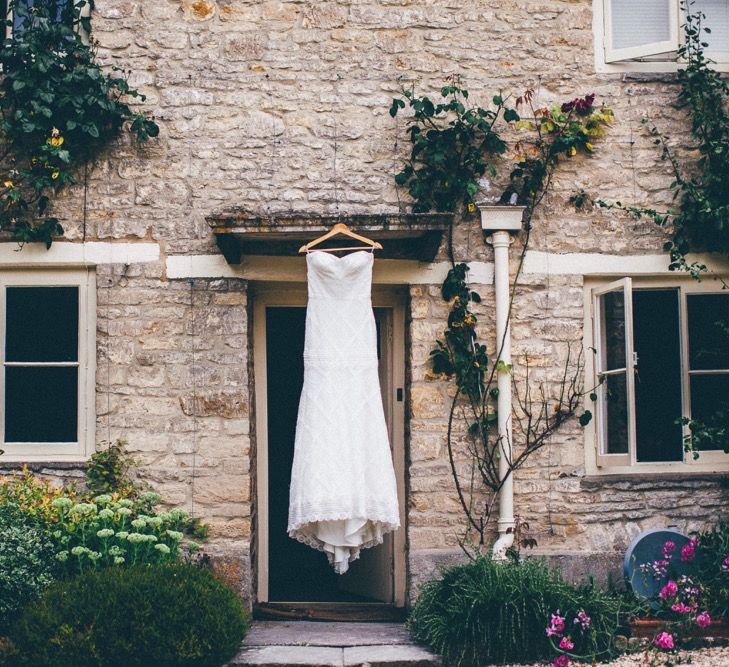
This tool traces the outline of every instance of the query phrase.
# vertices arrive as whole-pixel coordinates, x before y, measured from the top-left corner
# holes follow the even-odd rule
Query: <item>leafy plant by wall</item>
[[[31,4],[11,0],[7,6],[14,19],[3,21],[11,33],[0,48],[0,64],[3,74],[0,85],[0,229],[9,230],[19,242],[43,241],[49,248],[54,236],[63,233],[60,223],[48,210],[52,200],[65,186],[75,182],[79,168],[99,155],[102,150],[127,130],[140,143],[158,135],[159,129],[153,120],[130,107],[126,100],[135,98],[144,102],[144,96],[129,86],[118,67],[107,71],[97,62],[93,46],[85,43],[81,32],[90,33],[91,23],[81,12],[92,5],[92,0],[59,3],[54,0],[36,0]]]
[[[552,652],[551,640],[544,629],[551,614],[557,609],[565,615],[577,616],[581,612],[592,620],[590,632],[586,633],[578,649],[583,657],[603,659],[613,654],[613,638],[627,608],[621,598],[598,590],[591,585],[575,586],[569,584],[539,561],[529,560],[519,564],[495,562],[488,557],[480,557],[464,565],[445,569],[440,578],[431,580],[424,585],[408,622],[409,627],[415,638],[429,645],[443,657],[446,665],[458,667],[480,667],[487,664],[526,662],[547,658]]]
[[[146,667],[150,665],[164,665],[168,667],[218,667],[235,655],[247,629],[247,617],[240,601],[234,592],[214,578],[207,569],[182,563],[159,566],[149,566],[127,569],[106,569],[52,585],[41,599],[29,606],[11,632],[10,638],[16,650],[12,663],[19,666],[48,667]]]

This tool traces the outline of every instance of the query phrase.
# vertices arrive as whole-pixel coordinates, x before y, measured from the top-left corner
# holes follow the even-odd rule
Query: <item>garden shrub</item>
[[[236,653],[247,629],[247,618],[240,601],[232,590],[213,577],[209,570],[184,563],[92,571],[78,577],[51,585],[42,598],[28,606],[18,622],[12,629],[10,638],[18,653],[13,659],[12,665],[31,667],[166,667],[220,667]]]
[[[698,556],[694,562],[694,570],[692,574],[696,582],[704,592],[706,605],[712,616],[729,620],[729,519],[725,518],[712,529],[698,534]]]
[[[177,509],[156,513],[154,507],[159,501],[159,495],[153,492],[145,492],[135,499],[124,498],[116,500],[109,493],[95,497],[92,502],[73,502],[69,497],[56,498],[51,505],[58,511],[52,534],[58,548],[56,557],[63,572],[67,574],[82,573],[89,569],[97,569],[110,566],[149,564],[158,564],[177,560],[181,554],[182,531],[188,521],[188,516],[185,511]]]
[[[576,586],[566,583],[558,573],[549,570],[543,562],[531,559],[521,563],[498,563],[487,557],[480,557],[464,565],[443,569],[441,578],[426,582],[408,621],[409,628],[416,639],[429,645],[444,658],[445,664],[460,667],[475,667],[487,664],[533,661],[550,657],[554,649],[546,632],[551,615],[559,610],[563,616],[573,618],[582,612],[591,618],[589,631],[584,634],[580,654],[604,659],[612,653],[612,640],[619,626],[624,603],[619,597],[598,590],[590,584]]]
[[[37,520],[21,511],[16,505],[0,503],[0,635],[4,634],[7,628],[22,607],[41,593],[53,579],[54,548],[52,542],[44,527]]]

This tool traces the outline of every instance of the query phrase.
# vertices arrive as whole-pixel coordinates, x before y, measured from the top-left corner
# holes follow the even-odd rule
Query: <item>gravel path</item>
[[[689,665],[693,667],[729,667],[729,647],[719,647],[721,648],[697,649],[689,652],[683,651],[679,652],[682,658],[680,663],[673,657],[673,664]],[[650,656],[646,661],[646,654],[641,652],[629,655],[625,655],[608,663],[598,663],[598,667],[649,667],[654,654],[649,654]],[[535,665],[508,665],[505,667],[548,667],[549,663],[539,663]],[[656,659],[655,667],[663,667],[665,663]],[[660,658],[660,654],[655,657]]]

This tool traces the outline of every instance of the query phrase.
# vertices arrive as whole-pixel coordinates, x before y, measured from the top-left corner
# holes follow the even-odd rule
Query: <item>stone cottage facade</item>
[[[620,0],[341,0],[337,2],[218,0],[98,0],[91,19],[101,61],[127,70],[161,127],[160,137],[141,148],[122,141],[90,169],[85,202],[83,183],[66,191],[56,208],[66,233],[50,248],[0,243],[5,339],[11,336],[13,286],[71,286],[69,326],[78,334],[78,392],[71,411],[52,412],[54,425],[74,420],[76,436],[67,437],[39,428],[38,442],[13,443],[7,414],[1,468],[10,471],[23,462],[56,480],[77,479],[96,443],[123,438],[142,463],[141,474],[172,505],[187,509],[211,526],[206,550],[224,566],[250,603],[375,600],[403,607],[438,564],[460,558],[464,519],[454,488],[444,442],[452,383],[430,373],[429,354],[448,317],[439,289],[449,267],[444,243],[429,257],[407,249],[376,260],[374,297],[382,338],[382,383],[400,485],[403,526],[385,553],[371,559],[356,582],[295,588],[310,570],[286,550],[273,516],[286,489],[287,464],[275,448],[290,435],[292,398],[286,379],[295,369],[305,301],[305,264],[295,249],[339,219],[370,233],[407,224],[413,248],[444,220],[412,222],[405,193],[397,192],[392,179],[408,150],[403,118],[388,115],[390,99],[412,82],[420,92],[436,92],[450,74],[461,74],[474,100],[485,106],[494,94],[533,88],[544,105],[592,92],[614,110],[616,119],[593,157],[566,162],[537,216],[513,308],[512,351],[519,386],[519,360],[528,354],[536,381],[557,387],[569,347],[594,348],[594,290],[630,277],[634,303],[637,330],[675,331],[673,347],[664,349],[678,393],[678,413],[729,387],[729,365],[693,368],[688,339],[707,309],[729,310],[716,282],[668,272],[663,232],[652,223],[598,210],[577,211],[567,200],[580,188],[609,200],[664,205],[671,176],[640,122],[647,116],[682,147],[689,141],[686,117],[676,106],[675,63],[667,47],[651,60],[650,44],[673,40],[678,1],[655,2],[639,23]],[[704,451],[696,462],[672,445],[643,447],[640,417],[652,400],[638,395],[627,409],[638,415],[638,426],[607,443],[605,415],[583,429],[572,419],[515,477],[515,506],[539,542],[538,552],[555,557],[572,574],[615,571],[627,545],[641,530],[672,525],[687,531],[709,525],[726,506],[729,454]],[[455,220],[455,256],[471,265],[471,285],[485,297],[477,309],[480,336],[493,352],[493,252],[475,216]],[[726,22],[712,46],[728,67]],[[583,385],[595,383],[595,360],[587,354]],[[710,266],[727,276],[729,264],[712,256]],[[700,385],[705,370],[712,371],[710,388]],[[5,358],[5,393],[12,375]]]

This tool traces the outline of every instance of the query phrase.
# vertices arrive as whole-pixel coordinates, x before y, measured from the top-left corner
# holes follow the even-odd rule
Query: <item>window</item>
[[[703,444],[697,460],[684,451],[684,439],[691,432],[680,422],[683,417],[700,421],[708,426],[723,426],[729,413],[729,294],[706,282],[632,280],[626,278],[608,284],[589,286],[591,324],[594,352],[587,383],[595,388],[596,395],[594,431],[596,466],[632,469],[654,465],[662,467],[709,466],[729,461],[729,456],[714,444]]]
[[[677,67],[677,53],[682,37],[683,10],[679,0],[594,0],[595,18],[596,54],[598,71],[669,71]],[[722,69],[729,69],[729,0],[693,0],[690,9],[691,13],[703,12],[706,17],[704,26],[712,31],[703,35],[703,41],[708,42],[707,54]]]
[[[0,379],[2,394],[0,406],[3,458],[19,460],[71,460],[85,457],[94,440],[95,296],[93,271],[68,271],[6,272],[0,276],[0,332],[2,336]]]
[[[24,12],[13,12],[12,7],[21,8],[26,11],[31,10],[33,6],[39,0],[16,0],[13,6],[10,0],[0,0],[0,10],[7,19],[12,22],[10,27],[5,26],[5,30],[4,37],[9,37],[14,33],[22,31],[24,22],[28,19],[23,16]],[[42,0],[44,6],[49,9],[50,15],[54,17],[54,22],[58,24],[66,22],[70,25],[73,21],[73,9],[78,0]],[[88,3],[81,8],[81,17],[88,17],[90,13],[90,3]],[[84,30],[81,31],[82,36],[87,37]]]

